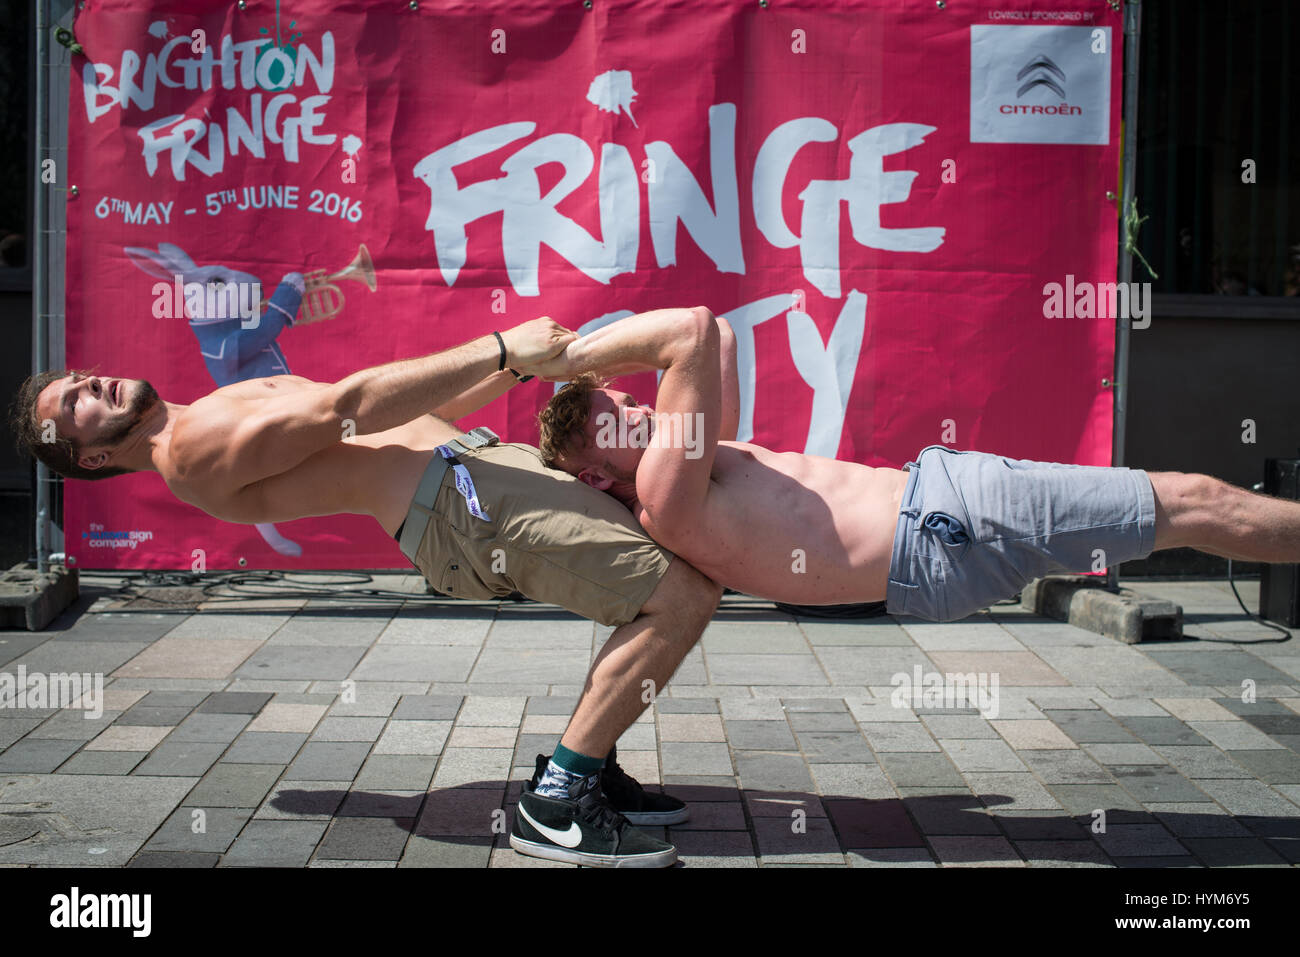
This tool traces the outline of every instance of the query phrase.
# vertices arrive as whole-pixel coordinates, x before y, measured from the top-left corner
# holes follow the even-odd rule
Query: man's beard
[[[120,413],[120,420],[105,430],[95,445],[115,448],[123,442],[159,400],[159,395],[151,384],[145,380],[122,380],[121,389],[125,391],[130,381],[138,382],[138,386],[128,403],[124,411]]]

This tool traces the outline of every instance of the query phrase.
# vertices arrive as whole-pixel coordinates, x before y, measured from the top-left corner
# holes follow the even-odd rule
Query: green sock
[[[571,787],[583,778],[600,770],[604,764],[604,760],[587,756],[566,748],[562,745],[557,744],[556,751],[549,761],[536,787],[535,793],[540,796],[562,799],[567,798]]]
[[[571,750],[558,743],[551,760],[556,765],[569,773],[585,777],[601,769],[605,763],[605,759],[587,756]]]

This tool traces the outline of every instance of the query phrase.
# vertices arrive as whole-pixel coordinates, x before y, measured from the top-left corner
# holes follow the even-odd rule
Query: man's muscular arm
[[[698,512],[707,496],[714,457],[723,419],[721,326],[706,307],[655,310],[623,319],[570,343],[559,358],[534,367],[547,376],[557,373],[567,375],[645,367],[665,370],[655,404],[657,434],[685,425],[688,416],[699,444],[689,458],[682,447],[664,447],[652,442],[642,457],[636,476],[637,499],[645,511],[647,530],[662,543],[699,529]]]
[[[344,417],[353,420],[357,434],[380,432],[401,425],[457,399],[496,371],[501,355],[495,337],[488,335],[445,352],[418,359],[405,360],[355,373],[337,383],[339,407]],[[576,335],[544,316],[501,333],[506,349],[508,366],[520,368],[548,359],[563,349]]]
[[[673,542],[685,542],[707,526],[701,517],[707,503],[713,466],[723,415],[719,326],[707,307],[690,308],[676,335],[667,346],[669,353],[654,406],[656,432],[662,436],[665,429],[685,428],[690,418],[697,445],[693,450],[681,447],[685,442],[652,442],[643,454],[636,472],[636,497],[645,511],[647,532],[671,549]]]
[[[321,388],[253,402],[226,401],[214,406],[206,397],[193,404],[177,424],[173,434],[172,457],[181,476],[191,478],[207,475],[232,491],[293,468],[312,455],[339,442],[348,426],[353,434],[369,434],[395,428],[452,401],[496,371],[501,354],[494,336],[488,335],[438,354],[368,368]],[[508,364],[520,366],[544,360],[562,349],[575,335],[544,317],[503,332]]]
[[[571,378],[585,372],[595,372],[610,376],[665,369],[681,355],[683,340],[688,338],[694,322],[693,310],[688,308],[670,308],[650,311],[627,317],[574,340],[552,359],[532,365],[527,370],[552,380]]]
[[[556,357],[529,370],[551,381],[566,381],[583,372],[592,371],[609,378],[665,369],[672,356],[672,348],[664,350],[664,338],[674,340],[680,346],[683,309],[664,309],[628,317],[572,342]],[[718,328],[721,389],[721,413],[719,441],[734,441],[737,435],[740,415],[740,403],[736,340],[734,332],[725,317],[717,316],[715,321]]]
[[[455,422],[460,419],[473,414],[508,391],[518,381],[513,373],[508,370],[495,372],[450,401],[432,410],[432,415],[449,422]]]

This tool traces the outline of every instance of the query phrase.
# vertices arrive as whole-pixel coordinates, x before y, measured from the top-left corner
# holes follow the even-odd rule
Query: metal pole
[[[36,160],[33,169],[37,176],[34,200],[34,233],[32,245],[33,281],[33,374],[45,371],[49,366],[48,317],[49,290],[47,273],[48,187],[41,182],[42,163],[48,150],[48,81],[50,30],[50,0],[38,0],[36,6],[35,123],[34,127]],[[35,504],[37,567],[42,574],[48,570],[50,547],[51,500],[50,491],[51,476],[47,467],[38,460],[36,464],[36,497]],[[67,176],[66,169],[58,172],[61,180]]]
[[[1119,236],[1118,283],[1128,284],[1132,277],[1132,257],[1126,248],[1124,219],[1135,190],[1141,12],[1140,0],[1128,0],[1124,8],[1123,145],[1122,180],[1119,216]],[[1114,388],[1112,466],[1123,466],[1125,461],[1126,420],[1128,387],[1130,320],[1128,316],[1121,315],[1117,319]],[[1118,565],[1110,565],[1107,571],[1107,586],[1113,590],[1118,587]],[[1152,308],[1149,299],[1146,308]]]

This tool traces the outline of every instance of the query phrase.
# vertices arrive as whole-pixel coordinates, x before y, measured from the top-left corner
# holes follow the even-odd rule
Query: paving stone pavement
[[[1300,861],[1300,645],[1246,619],[1222,581],[1133,582],[1127,587],[1184,605],[1184,640],[1128,646],[1004,604],[948,625],[887,616],[851,622],[792,617],[758,601],[730,594],[668,687],[619,742],[620,762],[645,785],[670,791],[692,805],[689,822],[654,833],[675,843],[685,866],[979,867],[1294,866]],[[612,631],[546,605],[432,601],[416,575],[382,574],[324,597],[211,598],[198,606],[167,607],[160,587],[147,600],[120,598],[117,575],[82,573],[82,599],[41,634],[0,630],[0,709],[0,866],[287,867],[565,867],[517,855],[508,847],[508,825],[536,753],[552,751],[576,702],[587,666]],[[30,675],[101,674],[103,698],[61,696],[12,700],[19,668]],[[1239,584],[1248,606],[1256,606],[1258,585]],[[362,588],[384,589],[389,601],[364,596]]]

